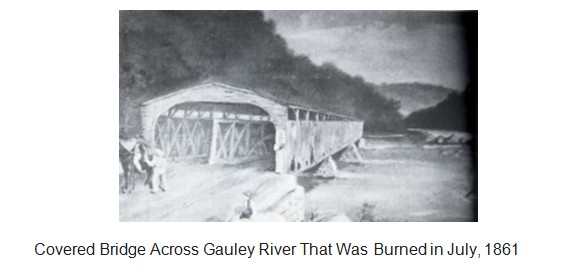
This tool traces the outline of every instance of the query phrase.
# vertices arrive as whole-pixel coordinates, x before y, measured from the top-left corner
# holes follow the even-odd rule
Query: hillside
[[[457,91],[440,86],[420,83],[395,83],[393,84],[387,84],[375,85],[375,90],[384,96],[390,99],[395,100],[400,102],[400,112],[404,117],[415,111],[428,108],[437,104],[446,98],[450,94]]]
[[[462,131],[473,133],[477,133],[477,92],[475,87],[470,85],[466,89],[463,93],[450,93],[443,101],[432,107],[411,113],[406,119],[407,126],[410,128],[419,128]]]
[[[274,22],[265,20],[261,11],[120,11],[120,121],[121,131],[132,133],[139,131],[138,103],[154,97],[169,93],[177,89],[210,81],[215,81],[268,94],[289,102],[296,102],[365,120],[366,131],[401,131],[404,127],[404,121],[398,110],[398,103],[375,92],[374,86],[363,79],[346,74],[332,64],[316,65],[306,56],[298,55],[288,48],[285,40],[275,32]]]

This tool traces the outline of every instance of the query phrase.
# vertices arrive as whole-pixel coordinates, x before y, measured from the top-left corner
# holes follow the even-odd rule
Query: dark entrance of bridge
[[[170,108],[158,117],[155,129],[154,139],[157,147],[163,150],[170,160],[192,159],[206,161],[210,163],[236,163],[262,159],[268,162],[274,162],[274,145],[275,129],[267,112],[260,108],[251,104],[208,102],[184,102]]]

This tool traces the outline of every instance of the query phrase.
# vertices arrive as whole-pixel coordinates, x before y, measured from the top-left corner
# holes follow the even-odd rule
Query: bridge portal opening
[[[168,158],[173,161],[190,160],[205,163],[237,164],[250,163],[268,170],[274,170],[274,152],[275,128],[268,113],[259,107],[251,104],[210,102],[185,102],[172,107],[159,116],[155,128],[154,139],[157,147],[163,150]]]

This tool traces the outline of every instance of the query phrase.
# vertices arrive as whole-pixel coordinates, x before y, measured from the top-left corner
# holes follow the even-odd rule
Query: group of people
[[[165,192],[167,180],[166,175],[166,168],[167,164],[165,155],[163,151],[148,144],[141,136],[133,138],[119,138],[119,154],[120,164],[124,181],[120,188],[121,193],[131,193],[135,187],[135,173],[143,173],[146,175],[145,186],[149,187],[151,193],[155,193],[159,190]]]

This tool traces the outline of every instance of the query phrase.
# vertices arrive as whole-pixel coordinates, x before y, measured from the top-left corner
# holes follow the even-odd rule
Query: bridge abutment
[[[332,178],[336,176],[338,170],[337,165],[331,155],[324,160],[316,171],[314,176],[325,178]]]
[[[340,156],[340,160],[344,162],[355,163],[360,163],[364,160],[363,159],[359,151],[357,146],[355,144],[351,144],[342,152]]]

